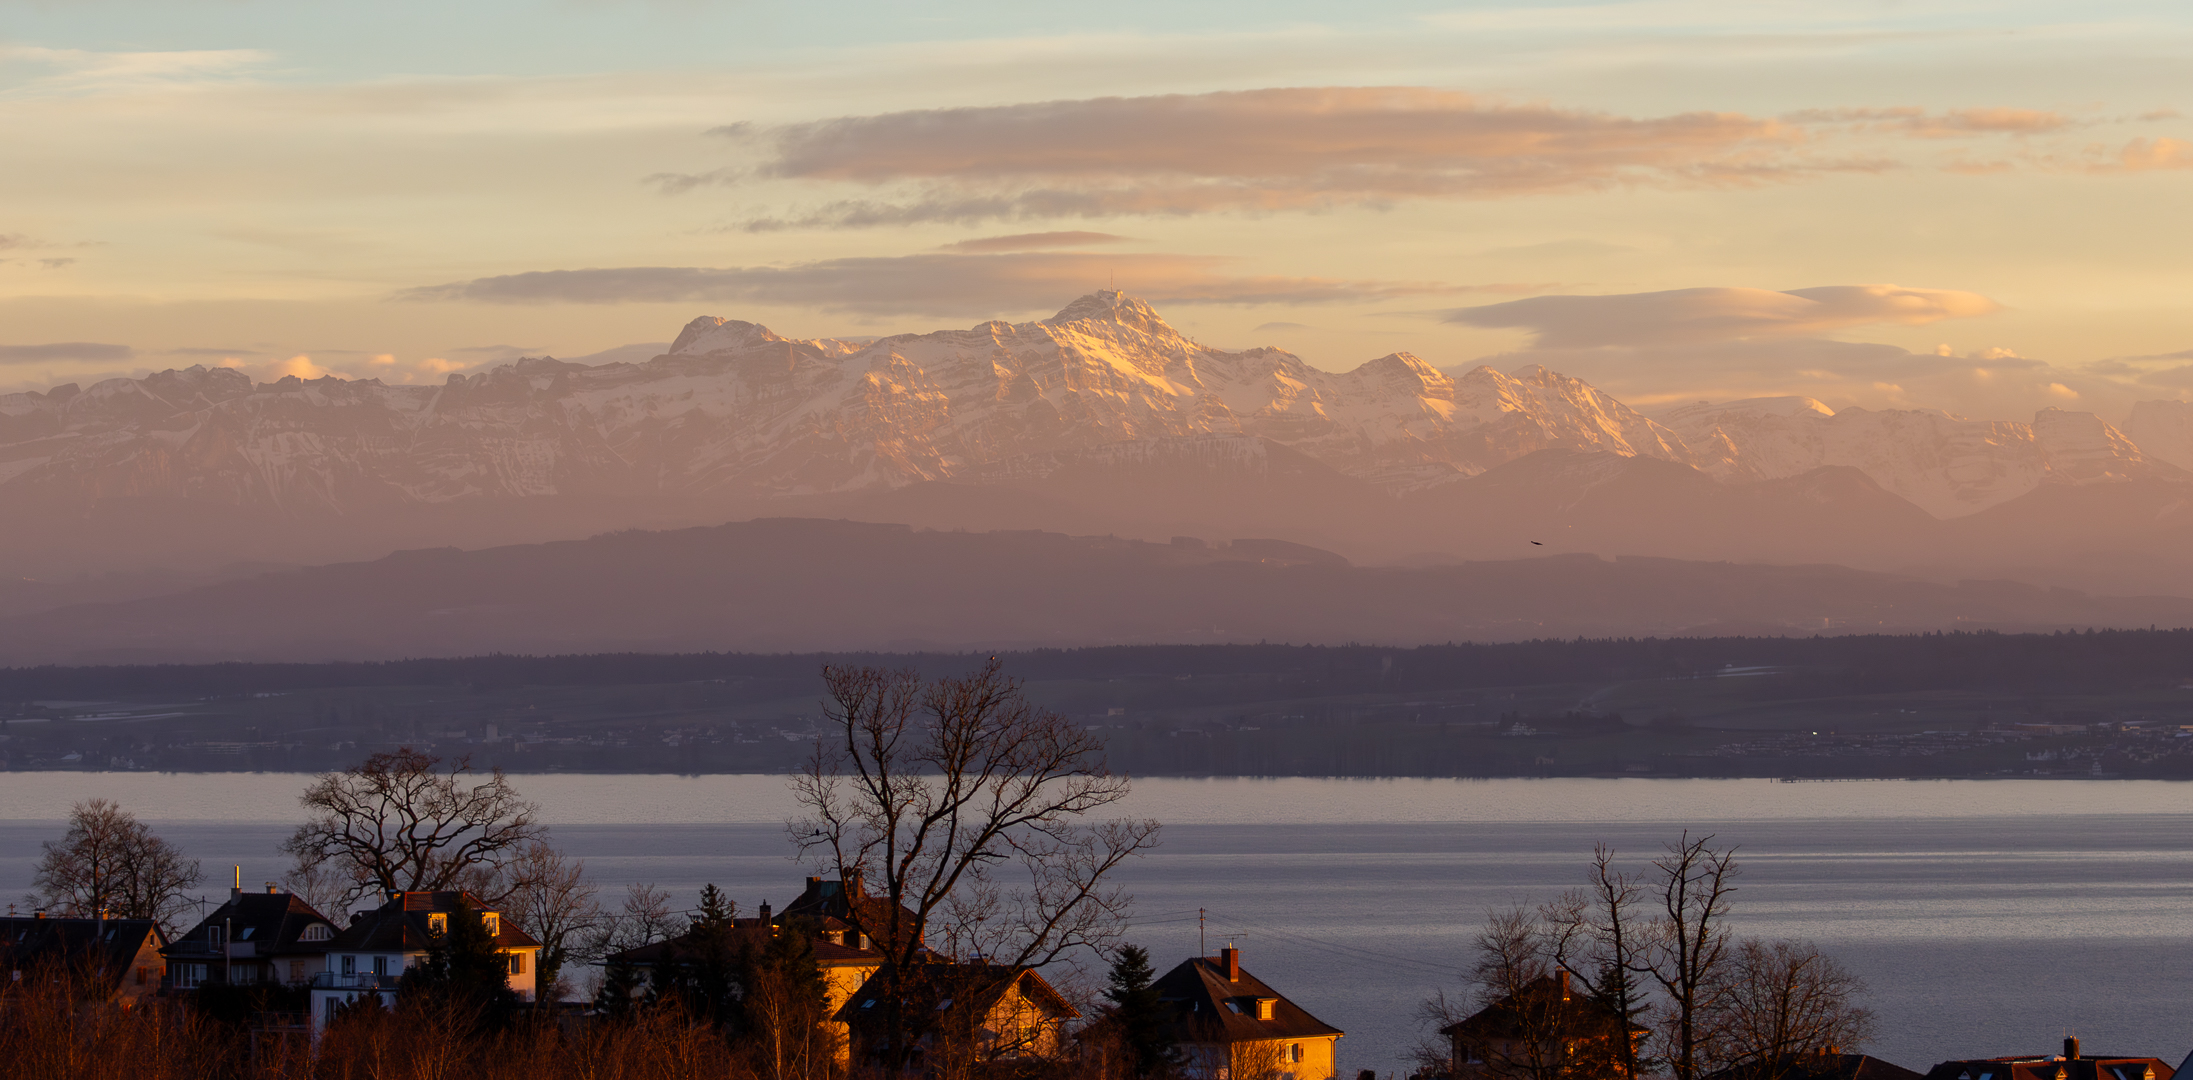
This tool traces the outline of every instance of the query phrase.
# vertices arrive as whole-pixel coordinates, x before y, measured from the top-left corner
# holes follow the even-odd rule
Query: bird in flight
[[[1542,542],[1536,541],[1534,540],[1529,543],[1535,546],[1543,546]]]

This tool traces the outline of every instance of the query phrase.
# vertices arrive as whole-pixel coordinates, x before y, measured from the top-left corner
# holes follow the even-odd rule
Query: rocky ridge
[[[1799,477],[1823,468],[1849,467],[1940,519],[1974,514],[2051,482],[2082,484],[2142,478],[2193,479],[2193,411],[2178,402],[2142,403],[2131,438],[2089,413],[2045,410],[2030,423],[1968,420],[1929,410],[1834,410],[1805,398],[1772,398],[1683,406],[1652,420],[1582,381],[1534,365],[1507,375],[1487,367],[1445,373],[1407,353],[1391,353],[1345,372],[1322,371],[1281,349],[1218,350],[1185,338],[1144,302],[1109,289],[1080,298],[1049,319],[862,341],[785,339],[754,323],[710,317],[688,323],[667,352],[646,362],[585,365],[534,357],[426,387],[327,378],[255,384],[237,370],[197,368],[0,398],[0,495],[161,498],[302,514],[544,497],[783,497],[893,489],[926,482],[1034,483],[1067,469],[1175,464],[1257,471],[1304,459],[1395,495],[1437,489],[1544,450],[1669,461],[1736,485]]]

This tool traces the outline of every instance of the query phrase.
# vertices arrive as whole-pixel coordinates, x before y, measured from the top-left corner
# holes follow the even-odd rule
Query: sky
[[[2181,3],[1885,0],[1553,3],[1037,2],[766,4],[735,0],[380,0],[0,0],[0,393],[204,364],[283,374],[433,383],[521,355],[644,359],[696,315],[750,319],[792,337],[876,335],[1040,318],[1107,284],[1148,299],[1188,335],[1215,347],[1279,346],[1335,371],[1399,350],[1444,367],[1545,365],[1589,380],[1637,407],[1801,393],[1840,407],[1922,407],[2011,420],[2054,405],[2121,421],[2135,400],[2193,396],[2193,9]]]

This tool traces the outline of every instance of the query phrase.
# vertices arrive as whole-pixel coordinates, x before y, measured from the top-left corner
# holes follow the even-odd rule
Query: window
[[[150,980],[150,968],[146,966],[140,966],[136,968],[136,984],[140,986],[147,985]]]
[[[340,968],[342,974],[347,976],[355,974],[355,969],[356,957],[352,955],[345,955],[341,957]]]
[[[483,924],[489,936],[499,936],[499,916],[494,913],[484,913],[482,917]]]
[[[206,976],[207,964],[182,964],[176,966],[176,987],[184,989],[194,988],[204,983]]]
[[[447,915],[442,913],[429,913],[428,918],[428,929],[430,934],[439,935],[447,932]]]
[[[305,981],[305,965],[303,961],[293,959],[289,964],[289,981],[294,983]]]
[[[1288,1061],[1295,1063],[1301,1063],[1304,1059],[1304,1052],[1301,1043],[1295,1043],[1290,1045]]]
[[[336,997],[331,996],[325,999],[324,1010],[325,1022],[332,1023],[336,1018],[339,1003]]]
[[[250,940],[256,928],[255,926],[245,928],[237,940]]]
[[[526,954],[522,952],[513,952],[509,954],[509,975],[524,975],[526,970]]]
[[[219,948],[223,943],[223,927],[216,925],[209,925],[207,929],[208,941],[210,947]]]
[[[330,940],[333,935],[330,927],[322,923],[314,923],[303,930],[299,937],[299,941],[312,942],[318,942]]]
[[[376,955],[372,959],[373,974],[378,977],[387,975],[387,957]]]

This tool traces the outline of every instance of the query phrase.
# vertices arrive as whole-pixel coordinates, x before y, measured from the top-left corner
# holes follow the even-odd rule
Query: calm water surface
[[[1735,910],[1744,933],[1814,938],[1865,977],[1881,1025],[1869,1051],[1919,1071],[1944,1058],[2048,1051],[2069,1031],[2098,1051],[2180,1059],[2193,1043],[2193,785],[2059,781],[1823,783],[1629,780],[1156,780],[1139,781],[1128,812],[1166,821],[1166,844],[1126,873],[1141,914],[1134,934],[1163,969],[1197,950],[1196,908],[1208,909],[1208,948],[1234,940],[1255,972],[1349,1035],[1340,1042],[1345,1070],[1394,1071],[1421,1034],[1412,1012],[1437,987],[1454,991],[1471,937],[1489,907],[1546,898],[1580,882],[1595,842],[1643,859],[1685,827],[1739,846],[1743,869]],[[806,870],[791,860],[781,821],[794,811],[781,777],[519,776],[515,780],[610,894],[629,882],[658,882],[687,900],[707,881],[724,886],[744,909],[793,897]],[[280,876],[276,842],[296,820],[300,775],[0,774],[0,898],[24,893],[37,849],[76,798],[115,797],[203,860],[213,879],[240,863],[248,885]]]

